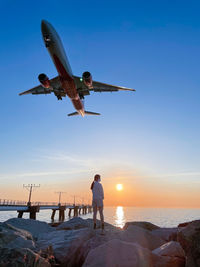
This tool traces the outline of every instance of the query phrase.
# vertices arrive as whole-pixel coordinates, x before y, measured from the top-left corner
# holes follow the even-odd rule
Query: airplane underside
[[[42,35],[46,47],[49,53],[58,72],[58,76],[51,79],[49,79],[47,75],[42,72],[38,77],[40,85],[28,90],[21,93],[19,95],[31,94],[35,95],[40,94],[49,94],[54,93],[58,100],[62,100],[63,97],[68,96],[70,99],[76,111],[67,115],[72,116],[80,115],[83,117],[86,115],[100,115],[100,113],[85,111],[83,101],[84,97],[90,94],[91,91],[96,92],[103,92],[126,91],[135,91],[135,89],[127,88],[108,84],[95,81],[93,81],[91,73],[87,71],[83,72],[82,77],[74,76],[72,73],[72,71],[60,38],[55,30],[51,24],[43,20],[41,24]]]

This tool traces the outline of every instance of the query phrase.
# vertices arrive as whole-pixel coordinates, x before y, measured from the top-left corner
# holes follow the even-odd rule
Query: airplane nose
[[[48,22],[46,20],[42,20],[41,23],[41,30],[43,35],[48,34],[49,30],[48,32]]]
[[[41,24],[44,25],[48,24],[48,21],[44,20],[43,21],[42,19]]]

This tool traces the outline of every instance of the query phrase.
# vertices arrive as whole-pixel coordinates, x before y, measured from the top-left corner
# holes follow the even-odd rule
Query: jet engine
[[[48,88],[52,85],[50,85],[50,81],[46,74],[43,73],[39,75],[38,78],[41,84],[44,88]]]
[[[83,81],[86,86],[90,88],[92,87],[92,76],[90,72],[87,71],[83,73],[82,76]]]

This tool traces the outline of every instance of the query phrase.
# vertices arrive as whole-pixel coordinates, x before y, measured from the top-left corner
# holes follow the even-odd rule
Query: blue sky
[[[122,184],[124,177],[133,175],[131,179],[136,179],[133,173],[138,173],[142,180],[142,184],[163,185],[168,186],[170,190],[178,185],[193,192],[199,189],[200,163],[200,122],[199,118],[200,110],[199,100],[200,24],[199,16],[200,6],[199,1],[103,1],[99,2],[87,1],[1,1],[1,14],[0,18],[1,28],[0,56],[1,60],[0,70],[1,76],[0,105],[0,182],[2,186],[1,198],[12,198],[12,189],[22,193],[22,183],[41,183],[40,195],[45,187],[50,191],[69,187],[72,192],[76,191],[77,181],[83,186],[83,192],[79,189],[79,194],[85,194],[94,173],[98,172],[108,180],[115,175]],[[56,96],[18,96],[19,92],[26,90],[38,84],[37,75],[44,72],[50,77],[56,76],[57,72],[42,41],[40,25],[42,19],[48,20],[56,29],[62,40],[74,74],[79,75],[88,69],[95,80],[135,88],[137,93],[126,92],[98,94],[93,93],[85,99],[86,110],[102,113],[101,117],[76,117],[68,118],[67,114],[73,112],[73,107],[69,100],[57,101]]]

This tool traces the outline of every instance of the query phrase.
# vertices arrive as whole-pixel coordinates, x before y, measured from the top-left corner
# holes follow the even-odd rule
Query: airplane
[[[70,99],[76,111],[67,115],[70,116],[80,115],[83,117],[86,115],[100,115],[100,113],[86,111],[84,107],[84,97],[90,94],[91,91],[97,92],[101,92],[126,91],[136,91],[134,89],[112,85],[95,81],[93,81],[91,73],[88,71],[83,72],[82,77],[74,76],[60,38],[56,31],[50,23],[45,20],[42,20],[41,25],[41,29],[44,42],[47,49],[49,53],[58,72],[58,76],[54,78],[49,79],[47,75],[43,73],[39,74],[38,78],[40,85],[19,94],[20,96],[23,95],[31,94],[35,95],[40,94],[49,94],[54,93],[58,100],[62,100],[62,98],[68,96]]]

